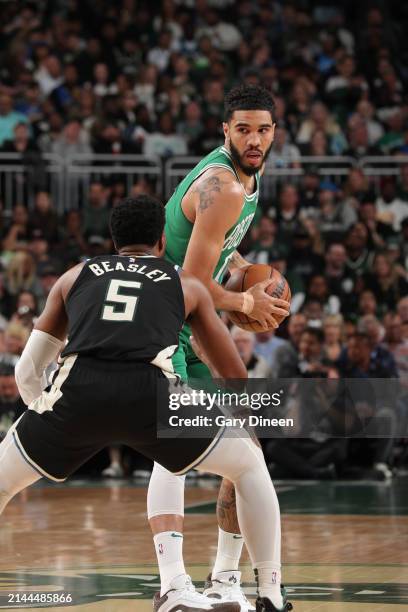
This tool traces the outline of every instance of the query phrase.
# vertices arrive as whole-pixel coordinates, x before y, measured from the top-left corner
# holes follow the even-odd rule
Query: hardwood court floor
[[[146,488],[137,488],[127,481],[114,484],[73,480],[67,485],[37,486],[21,494],[9,504],[0,520],[0,609],[24,610],[28,607],[41,611],[62,609],[57,605],[10,603],[8,593],[17,592],[35,595],[40,593],[71,594],[73,600],[65,609],[86,612],[146,612],[151,610],[151,599],[158,586],[158,577],[151,540],[145,517]],[[312,483],[280,482],[277,486],[283,517],[283,545],[284,579],[297,612],[371,612],[408,610],[408,477],[388,485],[368,483]],[[205,578],[216,547],[216,523],[214,513],[215,485],[205,481],[203,488],[187,488],[186,495],[185,557],[188,570],[199,586]],[[244,583],[248,596],[254,595],[253,577],[245,554]]]

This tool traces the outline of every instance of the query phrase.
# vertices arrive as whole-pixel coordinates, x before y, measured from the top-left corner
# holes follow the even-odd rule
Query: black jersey
[[[177,267],[164,259],[151,256],[128,256],[109,255],[96,257],[86,262],[82,270],[67,296],[66,307],[68,318],[68,343],[61,355],[64,357],[73,353],[105,360],[153,363],[164,370],[172,370],[170,358],[178,347],[178,336],[184,322],[185,312],[184,299]]]

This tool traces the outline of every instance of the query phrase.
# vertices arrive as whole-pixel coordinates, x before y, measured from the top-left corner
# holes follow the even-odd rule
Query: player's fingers
[[[283,317],[287,317],[289,314],[290,313],[286,310],[273,305],[272,305],[269,310],[269,313],[276,315],[282,316]]]
[[[275,282],[273,279],[269,278],[270,279],[266,279],[255,284],[254,287],[257,287],[263,290],[264,290],[268,287],[273,283]]]
[[[290,303],[287,301],[280,298],[272,297],[270,298],[273,300],[275,305],[285,309],[288,310],[290,309]]]
[[[271,328],[272,328],[276,329],[278,326],[278,324],[273,316],[269,315],[266,315],[265,318],[266,325],[263,326],[270,329]]]

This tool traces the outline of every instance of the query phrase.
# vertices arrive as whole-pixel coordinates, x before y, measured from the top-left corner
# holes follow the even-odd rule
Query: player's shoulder
[[[238,193],[242,196],[242,187],[234,171],[228,167],[218,166],[210,166],[205,169],[195,182],[195,186],[204,185],[211,186]]]
[[[201,212],[211,208],[213,214],[219,215],[220,214],[233,213],[235,209],[241,210],[244,199],[244,193],[241,185],[234,174],[227,169],[215,167],[207,170],[202,174],[193,186],[192,193],[196,200],[196,211]],[[228,207],[224,206],[227,202]]]
[[[68,270],[59,278],[57,282],[62,295],[65,302],[67,297],[74,285],[78,279],[87,262],[82,262],[77,264]]]

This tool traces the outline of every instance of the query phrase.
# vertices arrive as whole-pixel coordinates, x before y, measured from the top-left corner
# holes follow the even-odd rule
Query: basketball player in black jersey
[[[226,378],[246,378],[246,371],[227,330],[215,313],[209,293],[197,279],[179,270],[161,257],[164,251],[164,206],[152,198],[141,196],[135,199],[127,199],[114,209],[111,216],[111,232],[118,255],[96,257],[71,269],[58,280],[51,292],[16,368],[16,380],[22,397],[29,408],[13,426],[0,446],[0,513],[15,494],[42,477],[61,482],[99,450],[113,443],[127,444],[177,475],[195,467],[227,477],[236,485],[239,520],[258,580],[257,611],[278,610],[273,604],[281,585],[276,578],[280,570],[273,563],[279,543],[272,526],[279,522],[277,499],[261,451],[250,439],[226,438],[219,432],[211,439],[157,439],[157,401],[168,407],[168,378],[174,377],[171,358],[178,345],[178,336],[185,319],[189,321],[194,334],[220,375]],[[188,575],[182,574],[173,580],[168,592],[155,595],[154,612],[202,612],[210,609],[219,612],[239,612],[239,605],[233,602],[218,603],[196,592]],[[61,353],[59,367],[50,386],[42,391],[42,377],[46,368]],[[282,610],[291,610],[291,605],[285,602]]]

